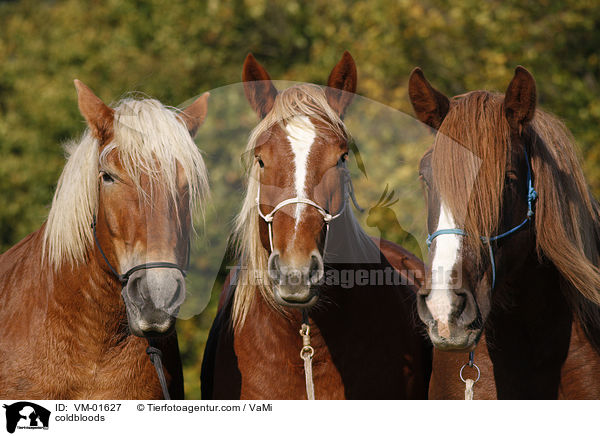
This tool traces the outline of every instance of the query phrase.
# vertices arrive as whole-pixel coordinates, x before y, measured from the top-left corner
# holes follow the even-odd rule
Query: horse
[[[65,145],[68,157],[54,195],[48,218],[41,227],[0,256],[0,322],[3,332],[0,342],[0,392],[5,399],[160,399],[167,395],[183,399],[183,379],[175,326],[177,312],[185,297],[185,273],[193,215],[201,208],[208,191],[206,168],[193,136],[206,115],[208,94],[204,94],[183,111],[171,109],[152,99],[125,98],[114,107],[109,107],[82,82],[75,80],[79,108],[88,126],[81,138]],[[167,393],[163,394],[162,384],[147,354],[148,341],[148,353],[162,354]]]
[[[396,264],[405,268],[403,274],[396,273],[378,246],[393,246],[390,242],[373,240],[361,229],[348,201],[353,195],[346,163],[349,149],[349,135],[342,120],[356,90],[357,76],[355,61],[346,51],[330,73],[326,89],[313,84],[297,84],[278,93],[266,71],[250,53],[245,60],[242,75],[247,100],[262,120],[250,134],[246,150],[248,177],[246,195],[236,222],[235,237],[239,266],[229,278],[221,295],[220,308],[209,335],[202,365],[201,384],[203,399],[345,399],[426,398],[431,364],[430,344],[418,322],[415,299],[418,287],[409,278],[420,260],[399,248],[392,253]]]
[[[504,95],[485,91],[473,91],[450,99],[429,84],[419,67],[412,72],[409,81],[409,96],[418,119],[437,131],[432,147],[426,151],[420,163],[420,176],[423,181],[428,212],[430,260],[425,282],[417,298],[418,312],[435,347],[431,387],[437,397],[455,398],[460,395],[459,370],[473,350],[474,363],[482,367],[483,398],[515,399],[600,398],[600,272],[598,268],[600,240],[599,208],[586,183],[574,141],[565,125],[551,114],[537,108],[536,82],[525,68],[518,66]]]

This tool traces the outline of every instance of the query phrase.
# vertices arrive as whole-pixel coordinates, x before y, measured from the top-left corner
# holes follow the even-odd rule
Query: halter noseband
[[[184,269],[175,263],[165,262],[152,262],[136,265],[123,274],[119,274],[109,261],[101,247],[96,234],[96,217],[94,214],[91,226],[95,243],[99,250],[104,260],[111,271],[117,278],[123,287],[126,286],[131,275],[137,271],[156,268],[170,268],[179,270],[185,278],[186,276],[186,271],[189,267],[190,256],[189,253],[189,240],[188,245],[187,267]]]
[[[275,207],[272,211],[265,215],[260,211],[260,183],[259,185],[256,200],[258,212],[259,216],[267,223],[268,227],[270,248],[272,253],[274,249],[273,244],[273,231],[272,224],[275,213],[285,206],[287,205],[300,203],[309,205],[315,208],[322,216],[326,226],[326,242],[327,240],[327,236],[329,229],[329,223],[334,219],[338,218],[343,212],[346,201],[344,199],[344,203],[339,213],[332,215],[319,205],[313,201],[307,198],[299,197],[290,198],[282,201],[278,204]]]
[[[493,249],[491,243],[511,235],[515,233],[525,226],[529,222],[530,222],[535,213],[533,207],[538,195],[533,185],[531,169],[527,152],[524,148],[525,159],[527,167],[527,188],[528,192],[527,197],[528,210],[526,218],[521,223],[509,230],[498,235],[489,237],[483,236],[480,237],[481,241],[488,244],[492,271],[492,289],[495,289],[496,275],[496,270]],[[467,234],[464,230],[457,228],[451,229],[441,229],[429,235],[426,240],[427,247],[429,248],[436,237],[443,235],[453,234],[463,236],[467,236]]]
[[[268,224],[269,241],[271,252],[274,250],[273,243],[273,231],[272,224],[275,213],[287,205],[301,203],[314,207],[322,216],[326,227],[325,242],[323,252],[324,253],[327,246],[329,227],[330,222],[342,215],[347,203],[347,197],[349,196],[358,210],[363,210],[357,203],[353,190],[353,186],[349,174],[345,172],[342,177],[344,177],[343,186],[343,202],[337,214],[333,215],[312,200],[302,197],[295,197],[283,200],[274,207],[272,211],[265,215],[261,212],[260,205],[260,180],[258,184],[258,190],[256,198],[257,209],[259,216]],[[347,172],[343,162],[338,166]]]

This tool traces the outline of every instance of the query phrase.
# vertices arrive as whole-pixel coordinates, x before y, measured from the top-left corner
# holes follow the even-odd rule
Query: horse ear
[[[207,114],[208,100],[211,93],[207,92],[203,94],[190,105],[181,112],[181,119],[186,126],[192,138],[196,135],[198,129],[203,123]]]
[[[112,136],[113,132],[114,110],[106,105],[102,100],[95,95],[89,87],[75,78],[74,82],[78,95],[78,105],[81,113],[86,120],[89,127],[96,138],[102,141],[106,141]]]
[[[418,119],[422,122],[437,130],[439,128],[448,112],[450,105],[449,99],[443,94],[431,86],[425,77],[421,69],[417,67],[410,74],[408,90],[410,100]]]
[[[269,113],[272,108],[277,95],[277,91],[272,82],[268,73],[258,62],[250,52],[246,58],[243,67],[242,79],[244,83],[244,88],[246,96],[251,106],[262,119]]]
[[[349,52],[345,50],[341,59],[333,69],[329,75],[326,92],[327,100],[329,104],[338,114],[342,119],[346,109],[353,99],[357,84],[357,71],[355,61]]]
[[[532,120],[535,113],[537,96],[536,93],[536,84],[534,78],[526,69],[521,66],[517,66],[515,70],[515,74],[509,85],[505,95],[504,104],[504,111],[510,126],[515,130],[521,133],[523,127]]]

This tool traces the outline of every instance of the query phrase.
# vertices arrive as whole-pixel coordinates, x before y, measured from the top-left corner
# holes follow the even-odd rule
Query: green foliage
[[[128,91],[137,90],[177,106],[199,93],[240,81],[242,60],[251,50],[275,78],[325,84],[329,72],[346,48],[353,54],[359,68],[359,94],[411,114],[405,86],[411,69],[419,64],[435,87],[452,96],[473,89],[505,90],[516,65],[522,64],[536,76],[540,106],[562,117],[580,144],[589,182],[596,193],[600,193],[600,149],[597,145],[600,128],[600,53],[600,9],[593,0],[490,1],[406,0],[337,1],[325,0],[207,0],[183,2],[129,0],[0,2],[0,251],[4,251],[43,223],[64,161],[60,143],[81,133],[85,125],[78,111],[72,79],[80,78],[106,101],[116,100]],[[205,223],[198,221],[199,232],[190,280],[190,294],[178,330],[184,360],[187,398],[199,398],[199,369],[207,333],[214,315],[224,268],[215,282],[227,242],[228,230],[241,199],[243,170],[239,160],[248,133],[258,120],[245,104],[239,87],[213,90],[206,125],[202,127],[197,142],[205,153],[213,192]],[[400,226],[422,241],[423,214],[415,168],[429,137],[408,121],[396,122],[398,116],[366,101],[357,101],[346,118],[366,162],[367,178],[353,166],[358,197],[367,207],[375,206],[387,182],[401,201],[393,207]],[[377,229],[364,221],[365,228],[378,236]]]

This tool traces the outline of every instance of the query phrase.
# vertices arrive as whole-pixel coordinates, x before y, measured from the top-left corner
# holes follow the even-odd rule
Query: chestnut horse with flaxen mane
[[[124,99],[114,109],[107,106],[82,83],[76,80],[79,107],[89,126],[81,140],[67,145],[68,160],[59,181],[47,222],[0,257],[0,396],[13,399],[159,399],[164,397],[159,379],[146,353],[147,337],[163,353],[167,392],[174,398],[183,398],[182,369],[174,326],[177,312],[185,296],[185,274],[193,212],[202,202],[208,188],[205,165],[192,137],[206,115],[207,93],[180,113],[152,99]]]
[[[347,51],[330,74],[327,89],[305,83],[278,92],[263,67],[249,54],[242,69],[245,91],[250,104],[262,119],[251,134],[247,148],[249,175],[247,192],[237,223],[238,256],[241,267],[223,293],[219,312],[210,333],[202,369],[202,396],[206,399],[303,399],[312,397],[313,386],[315,399],[426,398],[430,371],[430,345],[424,335],[416,314],[415,297],[418,288],[409,277],[420,268],[418,259],[397,246],[393,252],[395,263],[404,274],[398,274],[381,252],[392,243],[372,240],[360,227],[349,204],[353,194],[346,162],[349,150],[349,136],[342,119],[356,89],[356,65]],[[306,364],[307,336],[314,353],[311,366]]]
[[[420,172],[426,186],[431,267],[426,276],[426,285],[419,291],[418,310],[435,347],[430,396],[437,398],[459,398],[464,387],[458,376],[461,364],[467,361],[467,353],[475,349],[475,363],[482,367],[482,379],[475,384],[475,398],[547,399],[554,398],[600,398],[600,272],[599,268],[600,234],[599,208],[586,183],[573,140],[563,123],[553,116],[536,108],[536,85],[531,73],[519,66],[504,95],[483,91],[475,91],[449,99],[429,84],[420,69],[413,71],[409,83],[409,95],[418,118],[438,131],[433,145],[422,158]],[[459,357],[446,351],[463,352]]]

